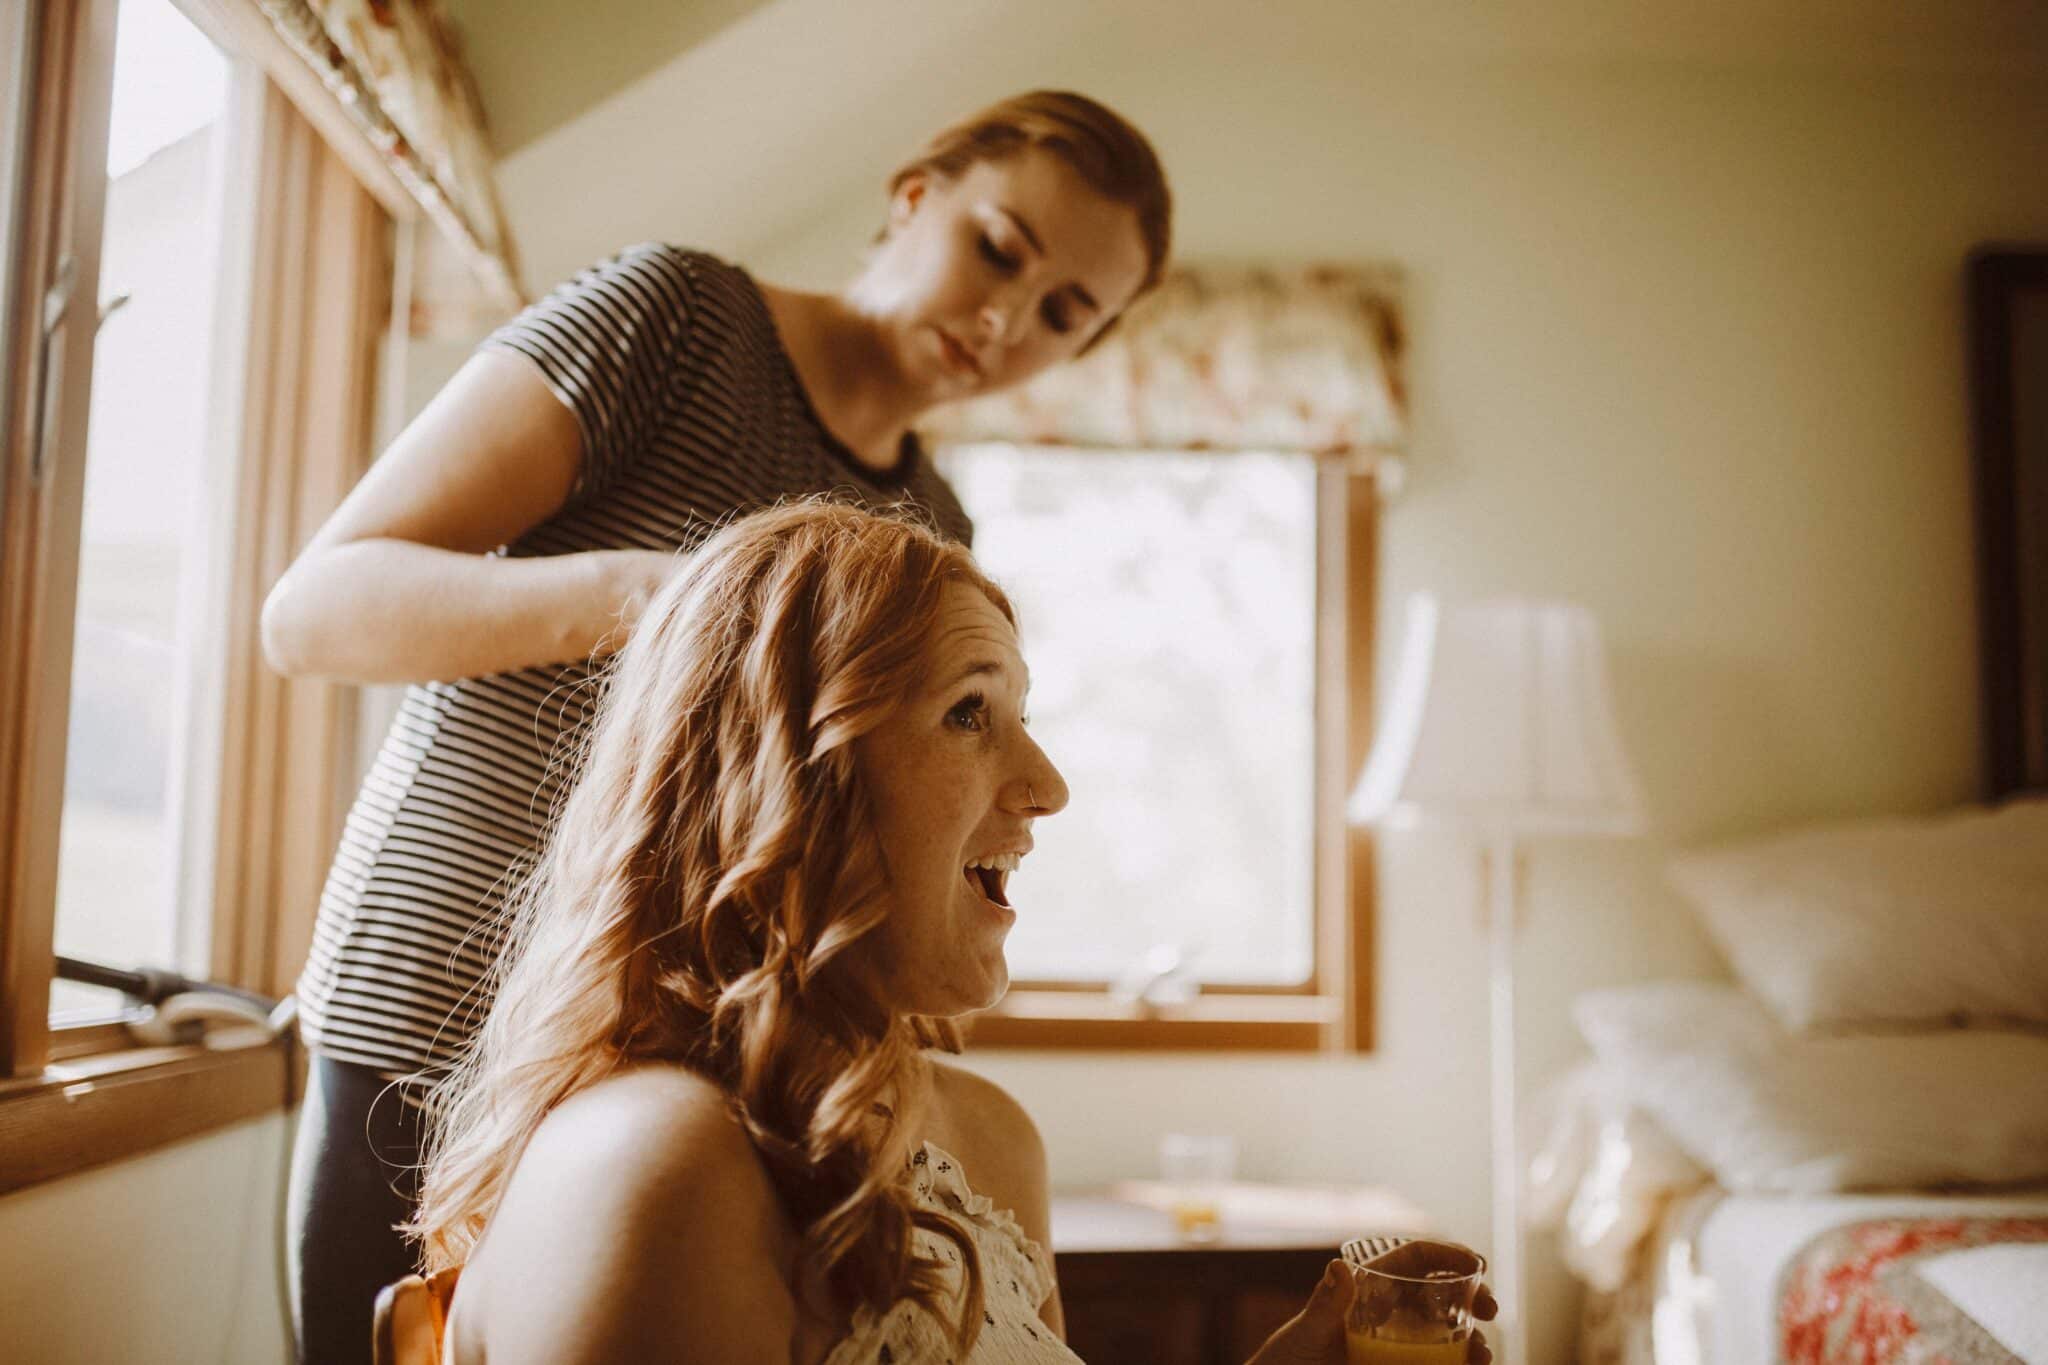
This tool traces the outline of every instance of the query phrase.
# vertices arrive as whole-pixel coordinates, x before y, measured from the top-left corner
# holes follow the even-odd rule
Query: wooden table
[[[1136,1182],[1055,1196],[1051,1210],[1052,1239],[1068,1326],[1068,1343],[1090,1365],[1144,1362],[1148,1365],[1242,1365],[1271,1332],[1299,1310],[1344,1240],[1374,1233],[1421,1234],[1429,1229],[1422,1211],[1389,1190],[1351,1187],[1321,1188],[1234,1184],[1217,1192],[1222,1215],[1216,1240],[1194,1243],[1181,1236],[1168,1209],[1174,1193],[1163,1185]]]

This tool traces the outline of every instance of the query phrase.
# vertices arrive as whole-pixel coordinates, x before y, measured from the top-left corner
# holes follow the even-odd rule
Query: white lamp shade
[[[1616,732],[1600,631],[1590,612],[1574,604],[1511,599],[1443,607],[1429,594],[1411,598],[1396,680],[1374,747],[1348,802],[1347,813],[1355,823],[1438,824],[1499,834],[1630,834],[1641,830],[1643,802]]]

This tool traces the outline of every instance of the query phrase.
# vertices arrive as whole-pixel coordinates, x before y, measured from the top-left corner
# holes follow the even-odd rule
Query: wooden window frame
[[[1371,737],[1378,514],[1389,463],[1362,452],[1336,452],[1320,456],[1316,479],[1315,775],[1314,968],[1310,981],[1294,986],[1208,987],[1185,1005],[1120,1004],[1099,984],[1019,980],[997,1006],[969,1020],[965,1032],[974,1047],[1159,1051],[1368,1052],[1373,1047],[1374,873],[1370,831],[1349,827],[1342,814],[1346,794],[1365,757]]]
[[[0,1193],[75,1173],[287,1108],[301,1088],[302,1068],[284,1043],[213,1050],[201,1046],[135,1047],[130,1039],[115,1049],[51,1064],[37,1077],[0,1081]]]
[[[24,77],[13,146],[0,150],[0,190],[5,344],[0,350],[0,661],[0,1191],[46,1180],[291,1106],[304,1071],[288,1042],[223,1048],[141,1046],[122,1015],[52,1026],[49,1008],[93,340],[105,198],[116,0],[33,0],[20,16]],[[207,897],[191,908],[210,935],[205,967],[212,978],[275,996],[288,992],[309,938],[321,877],[353,792],[355,689],[270,675],[257,648],[257,622],[266,589],[365,469],[373,443],[377,342],[391,321],[393,186],[365,173],[375,156],[326,139],[347,122],[316,83],[278,86],[249,63],[278,71],[281,48],[253,8],[228,0],[174,0],[205,33],[237,58],[234,125],[259,199],[222,281],[234,335],[216,360],[227,378],[209,394],[233,475],[223,514],[239,533],[225,577],[225,641],[220,644],[219,765],[196,790],[218,812]],[[41,344],[46,297],[61,271],[69,279],[71,304],[48,349]],[[30,449],[46,389],[50,396],[41,473]]]
[[[49,1007],[58,852],[57,823],[63,800],[72,645],[84,487],[84,435],[90,400],[94,318],[98,290],[116,5],[113,0],[38,0],[29,7],[24,113],[8,276],[5,470],[0,472],[0,673],[0,968],[0,1078],[37,1077],[51,1058]],[[53,301],[68,296],[60,315]]]

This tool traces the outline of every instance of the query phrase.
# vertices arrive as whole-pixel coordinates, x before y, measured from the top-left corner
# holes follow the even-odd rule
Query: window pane
[[[0,6],[0,262],[16,262],[22,226],[18,221],[24,188],[22,181],[30,121],[28,114],[29,87],[25,59],[34,23],[28,5]],[[17,287],[14,269],[0,269],[0,320],[18,316],[13,292]],[[12,327],[0,327],[0,367],[11,369]],[[0,394],[0,422],[8,418],[6,397]]]
[[[193,595],[201,590],[208,440],[205,424],[220,238],[216,165],[227,90],[228,62],[167,0],[123,0],[119,12],[100,288],[106,316],[95,350],[55,933],[57,952],[122,965],[177,965],[178,801],[197,616]],[[52,1014],[104,1006],[106,994],[58,981],[52,991]]]
[[[1301,984],[1312,972],[1315,462],[1299,455],[1093,452],[987,445],[949,449],[939,459],[976,523],[977,558],[1014,598],[1031,682],[1032,731],[1069,780],[1071,806],[1036,827],[1036,849],[1013,883],[1020,916],[1008,942],[1015,979],[1115,982],[1157,947],[1177,948],[1200,980],[1220,984]]]

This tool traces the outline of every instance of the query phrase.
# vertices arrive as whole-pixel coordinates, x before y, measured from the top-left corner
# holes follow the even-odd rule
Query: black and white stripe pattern
[[[1355,1238],[1343,1243],[1340,1253],[1342,1259],[1351,1264],[1362,1266],[1413,1240],[1406,1236],[1388,1235],[1383,1236]]]
[[[892,477],[867,471],[824,430],[807,400],[758,288],[742,270],[706,255],[648,243],[578,275],[486,341],[530,358],[579,422],[586,458],[564,509],[502,552],[517,557],[617,548],[688,549],[727,516],[795,495],[839,491],[876,505],[915,504],[942,532],[965,542],[973,529],[949,488],[915,448]],[[586,661],[410,688],[350,814],[323,894],[309,959],[297,986],[305,1041],[326,1056],[400,1076],[435,1070],[452,1060],[488,1005],[478,990],[500,945],[502,898],[529,865],[565,783],[555,757],[572,753],[595,700],[596,680]]]

